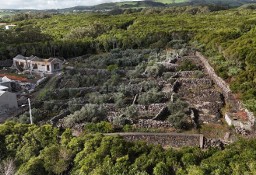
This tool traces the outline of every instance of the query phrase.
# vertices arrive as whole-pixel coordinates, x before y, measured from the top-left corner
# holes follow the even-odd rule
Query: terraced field
[[[140,130],[173,131],[179,129],[186,130],[195,129],[205,124],[212,123],[222,125],[221,119],[222,115],[221,111],[224,106],[223,96],[218,90],[213,82],[205,73],[202,65],[196,56],[189,56],[189,51],[175,50],[167,50],[160,51],[148,49],[142,50],[114,50],[109,53],[94,55],[90,55],[74,58],[67,63],[64,73],[53,81],[51,81],[51,86],[47,85],[50,89],[44,89],[40,95],[38,103],[42,103],[40,107],[34,109],[39,115],[47,114],[45,121],[58,114],[64,113],[66,114],[54,122],[59,126],[81,128],[87,123],[94,122],[107,121],[118,127],[130,126],[135,129]],[[47,113],[47,111],[52,111],[52,114]],[[45,118],[40,115],[40,119]]]

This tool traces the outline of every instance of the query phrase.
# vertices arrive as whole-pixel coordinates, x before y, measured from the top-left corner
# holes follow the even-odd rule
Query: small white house
[[[43,59],[35,56],[25,57],[21,55],[17,55],[14,59],[13,57],[13,64],[17,69],[21,71],[28,70],[28,71],[40,73],[40,72],[45,73],[52,74],[52,73],[60,71],[62,68],[63,61],[57,58],[55,58]]]
[[[17,25],[9,24],[11,25],[7,25],[6,24],[5,29],[8,30],[16,26]]]

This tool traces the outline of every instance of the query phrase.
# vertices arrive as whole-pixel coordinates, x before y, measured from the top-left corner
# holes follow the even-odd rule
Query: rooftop
[[[26,57],[22,55],[18,54],[20,55],[18,55],[15,57],[14,58],[14,59],[27,60],[35,61],[42,62],[51,62],[56,59],[59,59],[57,58],[50,57],[49,59],[40,58],[36,56],[31,55],[30,57]]]
[[[7,90],[8,88],[8,87],[0,85],[0,91]]]
[[[5,77],[5,76],[9,79],[17,81],[26,82],[28,81],[28,79],[24,77],[18,76],[19,75],[15,76],[17,75],[11,75],[1,74],[0,72],[0,77]]]

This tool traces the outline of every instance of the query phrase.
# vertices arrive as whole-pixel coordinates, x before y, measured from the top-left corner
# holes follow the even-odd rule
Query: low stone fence
[[[255,122],[255,118],[254,114],[247,109],[242,103],[234,98],[234,96],[231,91],[228,84],[221,78],[216,74],[214,70],[208,62],[208,61],[200,52],[196,52],[196,56],[199,58],[206,70],[209,75],[214,82],[218,85],[222,92],[227,102],[229,102],[232,108],[232,112],[244,111],[246,113],[247,121],[245,122],[241,121],[241,119],[233,120],[228,113],[225,116],[225,118],[228,124],[236,126],[247,130],[251,130],[254,129]]]
[[[196,71],[181,71],[177,72],[168,72],[162,73],[167,76],[168,74],[168,77],[172,77],[185,78],[196,78],[198,76]]]
[[[167,121],[161,121],[149,119],[139,119],[138,123],[135,125],[142,128],[170,128],[174,126],[169,122]]]
[[[100,75],[98,74],[106,75],[110,75],[110,72],[106,69],[101,69],[85,68],[81,69],[77,68],[79,69],[75,69],[72,67],[66,67],[67,70],[75,70],[73,71],[77,73],[78,72],[83,75],[93,75],[91,74]]]
[[[214,102],[223,102],[224,104],[224,99],[222,94],[219,92],[215,90],[211,89],[202,89],[204,90],[199,90],[194,92],[194,93],[196,97],[194,98],[198,98],[198,101],[202,101],[201,102],[203,101]]]
[[[180,83],[181,85],[181,87],[188,88],[195,88],[195,87],[203,89],[207,89],[212,87],[213,85],[212,81],[211,79],[203,78],[169,78],[167,81],[167,83],[172,83],[176,81]]]
[[[204,144],[204,138],[202,134],[191,134],[173,133],[110,133],[104,135],[116,136],[114,135],[119,135],[123,137],[126,141],[144,141],[148,143],[149,144],[159,144],[164,147],[176,147],[193,146],[203,148]]]
[[[214,70],[208,62],[206,58],[199,52],[196,52],[196,55],[200,60],[203,64],[207,72],[214,82],[219,86],[223,93],[226,98],[229,98],[231,91],[228,84],[220,77],[218,76],[217,75]]]
[[[142,116],[153,117],[159,113],[163,107],[166,107],[166,104],[164,103],[154,103],[156,104],[144,105],[134,105],[135,109],[136,107],[137,114],[138,116]],[[123,109],[119,109],[114,105],[116,104],[104,104],[103,106],[108,112],[108,114],[107,115],[109,120],[112,121],[113,118],[119,116],[124,113],[124,111]]]

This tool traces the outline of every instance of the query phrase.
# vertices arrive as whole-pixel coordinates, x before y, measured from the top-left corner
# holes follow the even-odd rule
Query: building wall
[[[17,59],[13,59],[13,64],[15,65],[19,65],[23,64],[25,66],[21,68],[25,69],[28,69],[30,65],[29,61],[30,63],[30,61],[23,60]]]
[[[38,64],[37,67],[38,65],[38,69],[36,70],[44,72],[46,71],[46,65]],[[35,70],[34,68],[33,70]]]
[[[18,108],[17,99],[16,94],[8,92],[6,92],[0,96],[0,108],[7,105],[9,108]]]
[[[53,72],[58,71],[62,69],[62,64],[61,63],[57,61],[53,61],[52,63],[51,61],[51,72]],[[59,64],[59,69],[54,69],[54,64]]]
[[[52,71],[51,64],[47,62],[35,61],[29,61],[29,67],[28,65],[29,69],[31,66],[32,70],[32,71],[39,72],[44,72],[51,73]],[[37,66],[37,67],[35,70],[33,67],[35,63]],[[49,66],[49,70],[47,70],[47,65]]]

